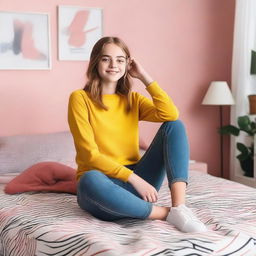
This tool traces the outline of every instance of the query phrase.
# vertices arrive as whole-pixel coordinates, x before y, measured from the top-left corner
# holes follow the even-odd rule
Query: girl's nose
[[[110,67],[116,67],[117,66],[117,62],[115,60],[111,59],[110,63]]]

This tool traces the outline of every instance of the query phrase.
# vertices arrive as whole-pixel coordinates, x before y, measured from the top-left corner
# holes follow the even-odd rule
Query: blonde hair
[[[101,58],[102,54],[103,47],[107,44],[111,43],[116,45],[120,47],[126,54],[126,58],[130,58],[130,52],[127,46],[120,38],[116,37],[104,37],[97,41],[92,50],[89,63],[88,68],[86,73],[88,80],[84,88],[84,90],[88,92],[92,100],[101,107],[106,110],[108,110],[107,106],[105,106],[102,100],[102,92],[101,79],[98,72],[98,64]],[[132,84],[130,76],[126,69],[125,75],[118,80],[116,89],[116,93],[120,95],[125,97],[127,101],[127,111],[130,111],[131,107],[130,97]]]

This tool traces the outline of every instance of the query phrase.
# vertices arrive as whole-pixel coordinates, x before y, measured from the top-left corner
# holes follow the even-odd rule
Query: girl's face
[[[107,44],[103,47],[102,55],[98,64],[98,72],[103,82],[112,82],[110,83],[117,82],[124,75],[126,70],[127,64],[127,57],[125,53],[120,47],[115,44],[111,43]]]

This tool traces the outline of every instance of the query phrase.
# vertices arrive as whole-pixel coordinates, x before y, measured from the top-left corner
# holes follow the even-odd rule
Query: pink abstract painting
[[[84,29],[88,20],[89,12],[88,10],[81,10],[83,11],[78,11],[75,15],[69,27],[68,26],[69,38],[68,43],[72,46],[79,47],[83,46],[86,42],[86,34],[98,28],[99,27],[90,28],[92,29],[86,30]]]
[[[46,14],[20,13],[10,12],[0,12],[0,24],[4,24],[0,30],[0,69],[50,69],[50,58],[49,35],[48,15]]]
[[[102,35],[101,9],[73,7],[65,6],[59,6],[59,58],[62,60],[86,60],[90,56],[88,56],[92,46]]]
[[[44,60],[46,59],[46,55],[36,48],[35,41],[33,37],[33,24],[29,22],[23,22],[19,20],[14,20],[13,24],[14,30],[14,38],[12,46],[12,49],[15,54],[19,54],[21,53],[23,57],[29,59]]]

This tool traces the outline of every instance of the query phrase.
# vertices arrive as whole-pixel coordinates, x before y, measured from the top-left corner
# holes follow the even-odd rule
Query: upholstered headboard
[[[76,168],[75,157],[75,150],[72,136],[70,132],[66,131],[62,132],[52,133],[46,134],[24,135],[9,136],[5,137],[0,137],[0,174],[7,173],[18,173],[22,171],[32,165],[39,162],[48,161],[53,161],[62,163],[71,167]]]
[[[14,136],[0,137],[0,175],[8,173],[19,173],[34,164],[41,162],[49,161],[58,162],[66,165],[76,169],[75,156],[76,154],[72,136],[69,131],[64,131],[62,132],[50,133],[46,134],[18,135]],[[143,149],[146,149],[147,145],[140,140],[141,154],[143,154]]]

